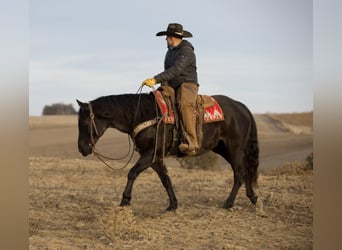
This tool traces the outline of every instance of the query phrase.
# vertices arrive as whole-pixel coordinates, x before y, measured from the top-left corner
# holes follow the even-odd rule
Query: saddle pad
[[[203,105],[203,112],[199,112],[203,114],[203,119],[204,123],[209,123],[213,122],[222,121],[224,120],[224,114],[220,106],[216,100],[213,97],[209,96],[204,96],[206,97],[201,99],[206,100],[211,99],[211,101],[212,105]],[[175,120],[175,116],[173,110],[169,110],[169,107],[160,91],[156,90],[151,92],[154,94],[154,95],[158,105],[160,111],[163,116],[165,115],[165,117],[164,122],[168,124],[174,124]]]
[[[204,107],[203,117],[203,121],[206,123],[214,122],[219,121],[223,121],[224,119],[224,114],[219,104],[213,97],[209,96],[210,99],[211,97],[213,104],[213,105]]]
[[[164,122],[165,123],[170,124],[174,124],[175,122],[175,116],[173,111],[171,110],[169,110],[169,108],[163,96],[160,91],[156,90],[152,91],[152,92],[154,95],[158,105],[160,111],[163,116],[165,115]]]

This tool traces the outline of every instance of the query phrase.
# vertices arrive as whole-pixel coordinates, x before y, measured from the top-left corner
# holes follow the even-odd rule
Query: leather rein
[[[132,144],[129,133],[128,138],[129,148],[127,153],[123,156],[118,158],[114,158],[106,156],[98,152],[95,147],[95,142],[93,133],[93,129],[98,137],[99,133],[95,121],[95,117],[91,103],[90,101],[88,104],[90,115],[89,113],[90,123],[90,135],[91,143],[89,143],[89,147],[91,148],[94,155],[96,157],[108,167],[112,170],[122,170],[128,166],[133,157],[134,153],[134,144],[132,148]],[[156,105],[156,111],[157,117],[151,120],[143,122],[138,125],[134,127],[132,137],[135,145],[135,137],[143,130],[153,125],[157,124],[156,138],[155,149],[154,155],[152,163],[155,162],[156,156],[157,146],[159,127],[161,122],[163,121],[164,117],[158,117],[158,109]],[[117,168],[113,168],[103,159],[117,161],[124,159],[129,156],[128,160],[123,167]],[[134,117],[133,124],[134,125],[136,119],[137,113],[139,109],[141,100],[140,95],[139,97],[137,107]],[[142,89],[143,85],[138,89],[137,93],[141,94]],[[165,151],[163,150],[163,156]],[[164,131],[165,134],[165,128]],[[164,141],[165,144],[165,138]]]
[[[94,155],[96,157],[101,161],[109,168],[112,170],[121,170],[125,168],[129,164],[132,159],[134,154],[134,150],[132,148],[131,141],[128,134],[128,139],[129,147],[128,152],[123,156],[118,158],[114,158],[106,156],[98,152],[95,147],[95,142],[93,132],[93,128],[95,131],[96,135],[99,135],[95,120],[95,116],[92,107],[91,103],[89,101],[89,105],[88,103],[90,113],[89,116],[91,122],[90,123],[90,135],[91,143],[89,143],[90,148],[91,148]],[[130,156],[127,162],[123,167],[119,168],[114,168],[109,165],[104,159],[109,160],[113,160],[118,161],[123,159],[129,156],[130,154]]]

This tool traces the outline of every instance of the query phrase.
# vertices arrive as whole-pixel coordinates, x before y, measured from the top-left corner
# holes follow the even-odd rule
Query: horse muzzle
[[[91,145],[85,145],[83,146],[79,145],[79,152],[85,157],[92,153],[92,149]]]

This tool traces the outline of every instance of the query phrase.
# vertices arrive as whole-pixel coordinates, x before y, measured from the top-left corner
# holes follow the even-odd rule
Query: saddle
[[[162,86],[152,92],[158,105],[161,114],[163,118],[163,122],[166,124],[171,124],[175,125],[174,133],[174,142],[180,142],[180,125],[181,121],[177,107],[176,103],[176,99],[175,92],[173,88],[168,86]],[[224,114],[221,107],[218,103],[212,96],[204,95],[198,95],[197,97],[195,110],[196,120],[196,132],[199,144],[202,142],[203,134],[202,128],[204,123],[209,123],[216,122],[224,120]]]
[[[165,115],[164,122],[168,124],[177,124],[178,112],[176,106],[176,101],[175,92],[173,88],[168,86],[162,86],[152,92],[154,95],[160,111],[164,117]],[[212,96],[204,95],[197,95],[196,106],[195,112],[199,117],[201,122],[208,123],[220,121],[224,121],[224,114],[220,106],[216,100]]]

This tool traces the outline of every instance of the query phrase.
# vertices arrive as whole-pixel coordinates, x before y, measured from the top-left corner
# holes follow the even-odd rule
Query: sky
[[[167,28],[168,23],[177,22],[193,34],[193,38],[187,39],[196,49],[198,80],[200,85],[199,94],[223,94],[244,103],[253,113],[278,112],[304,112],[313,110],[313,41],[313,2],[308,0],[217,0],[207,1],[121,0],[91,0],[30,0],[30,9],[29,115],[41,115],[44,105],[62,102],[73,105],[77,109],[76,99],[83,101],[89,101],[101,96],[136,92],[142,81],[163,71],[164,56],[167,51],[165,37],[155,37],[156,33]],[[143,92],[150,92],[149,88],[145,87]]]

